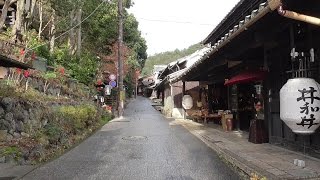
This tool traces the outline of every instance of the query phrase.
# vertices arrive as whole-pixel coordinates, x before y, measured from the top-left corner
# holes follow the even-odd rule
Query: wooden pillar
[[[264,80],[263,86],[266,86],[264,87],[263,88],[264,108],[265,112],[265,118],[264,118],[266,122],[265,123],[266,128],[267,126],[268,137],[269,141],[270,141],[272,133],[272,121],[271,104],[272,97],[271,95],[271,91],[272,87],[270,86],[269,77],[265,82]],[[269,70],[268,61],[268,56],[267,52],[268,50],[265,44],[264,46],[264,65],[265,69]]]
[[[183,97],[184,96],[186,92],[186,89],[185,84],[186,86],[185,82],[186,81],[183,81],[182,92]],[[183,119],[186,119],[186,111],[182,106],[183,112]]]
[[[208,99],[208,111],[209,113],[213,113],[213,108],[211,102],[213,98],[212,95],[212,91],[213,89],[211,85],[208,85],[208,95],[207,93]],[[200,100],[201,102],[201,99]]]
[[[183,95],[185,95],[186,90],[185,85],[185,81],[183,81],[183,85],[182,90]]]
[[[162,90],[161,88],[162,98],[162,106],[164,106],[165,94],[165,88],[163,88]]]

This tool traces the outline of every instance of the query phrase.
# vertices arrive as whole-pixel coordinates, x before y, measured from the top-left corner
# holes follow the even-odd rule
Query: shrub
[[[45,134],[47,135],[48,139],[51,144],[57,144],[60,138],[62,132],[62,128],[58,125],[53,123],[50,123],[45,126]]]
[[[9,97],[16,96],[17,94],[15,90],[16,88],[13,84],[9,83],[12,82],[8,80],[6,81],[0,81],[0,96],[3,97]]]
[[[0,157],[5,156],[5,157],[10,156],[16,161],[17,161],[22,158],[22,154],[21,150],[17,147],[16,146],[12,146],[10,147],[6,147],[1,151],[0,152]]]
[[[58,113],[60,117],[60,119],[63,119],[64,123],[65,123],[67,128],[72,129],[73,133],[77,133],[91,125],[95,122],[97,121],[97,109],[92,105],[81,105],[77,106],[63,106],[58,109]]]
[[[102,115],[101,116],[100,121],[100,125],[103,125],[110,121],[112,118],[113,120],[113,115],[104,111]]]

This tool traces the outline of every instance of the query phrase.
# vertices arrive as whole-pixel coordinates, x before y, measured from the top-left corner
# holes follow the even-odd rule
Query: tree
[[[71,76],[82,82],[89,83],[93,79],[100,62],[97,56],[101,57],[110,55],[114,51],[113,46],[117,41],[118,31],[117,5],[115,0],[111,0],[114,2],[101,4],[102,0],[27,0],[30,4],[25,8],[24,0],[5,0],[5,4],[3,8],[3,12],[16,2],[17,8],[17,20],[13,28],[13,39],[17,40],[17,35],[21,34],[24,38],[19,39],[31,49],[34,48],[38,55],[48,59],[48,64],[52,66],[60,65],[64,66]],[[138,27],[138,23],[134,16],[126,11],[134,4],[129,0],[124,0],[124,13],[125,17],[124,30],[124,42],[128,48],[128,55],[126,56],[128,68],[141,69],[144,65],[146,57],[147,59],[146,48],[147,50],[146,41],[142,38]],[[4,25],[7,13],[3,13],[0,19],[0,26],[4,28]]]
[[[146,60],[145,65],[142,72],[143,75],[150,75],[152,72],[154,64],[155,65],[166,65],[181,58],[191,54],[200,49],[203,47],[201,44],[195,44],[183,50],[181,50],[177,49],[173,51],[170,51],[157,54],[151,56]]]
[[[5,0],[1,13],[0,22],[0,32],[2,32],[5,24],[5,21],[7,17],[9,7],[14,3],[15,3],[19,0]]]
[[[25,7],[25,1],[23,0],[19,0],[17,1],[17,5],[16,20],[13,29],[13,40],[16,41],[23,41],[22,38],[18,38],[24,34],[25,32],[25,27],[23,27],[23,26],[25,19],[24,13]]]

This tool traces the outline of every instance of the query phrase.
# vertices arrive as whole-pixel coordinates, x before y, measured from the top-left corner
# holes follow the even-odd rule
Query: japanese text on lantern
[[[314,87],[309,87],[309,91],[305,88],[301,90],[297,90],[301,93],[301,97],[299,97],[297,98],[297,102],[303,102],[303,105],[299,108],[301,109],[300,114],[302,114],[301,121],[300,123],[297,123],[297,125],[302,126],[308,126],[308,130],[309,129],[313,126],[319,124],[314,122],[316,120],[314,114],[315,113],[319,113],[320,107],[314,107],[313,105],[316,100],[320,101],[320,97],[317,97],[314,95],[317,90],[316,91]]]

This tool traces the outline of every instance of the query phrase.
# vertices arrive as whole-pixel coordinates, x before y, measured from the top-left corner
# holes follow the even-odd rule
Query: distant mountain
[[[195,44],[183,50],[179,50],[177,49],[173,51],[169,51],[153,55],[153,56],[148,57],[148,58],[145,63],[145,65],[142,71],[142,74],[145,75],[150,75],[152,72],[154,64],[155,65],[166,65],[181,58],[189,55],[202,48],[203,48],[203,45],[199,44]]]

